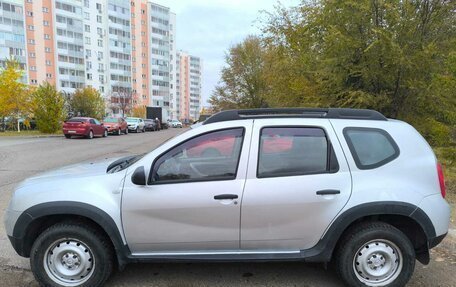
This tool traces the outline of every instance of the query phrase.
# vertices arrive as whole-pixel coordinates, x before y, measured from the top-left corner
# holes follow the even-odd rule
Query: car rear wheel
[[[103,137],[107,137],[108,135],[108,131],[106,130],[104,130]]]
[[[128,128],[126,128],[124,133],[127,135],[129,132]]]
[[[90,130],[88,135],[87,136],[88,139],[93,139],[94,135],[92,130]]]
[[[61,287],[62,286],[102,286],[104,282],[108,279],[113,269],[114,258],[110,242],[94,229],[88,226],[82,226],[78,224],[64,222],[51,226],[42,233],[33,244],[31,252],[30,261],[32,271],[37,281],[43,286]]]
[[[339,245],[336,256],[336,265],[338,274],[345,282],[349,286],[374,286],[372,287],[383,286],[394,287],[405,286],[413,273],[415,265],[415,252],[412,244],[405,234],[396,228],[388,224],[380,222],[371,222],[359,225],[350,230]]]

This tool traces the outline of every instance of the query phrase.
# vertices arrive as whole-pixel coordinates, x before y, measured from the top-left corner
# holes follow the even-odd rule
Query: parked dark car
[[[104,126],[107,128],[108,132],[113,134],[120,135],[123,133],[128,135],[128,127],[127,123],[124,118],[118,117],[106,117],[103,121]]]
[[[145,130],[148,131],[156,131],[158,130],[158,126],[156,121],[152,119],[144,119],[145,125]]]
[[[83,136],[91,140],[94,136],[108,137],[108,131],[106,127],[96,119],[92,118],[84,117],[74,117],[64,122],[63,127],[63,132],[66,138],[70,138],[73,136]]]

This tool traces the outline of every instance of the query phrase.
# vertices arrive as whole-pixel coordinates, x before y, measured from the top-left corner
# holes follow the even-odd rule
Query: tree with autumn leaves
[[[414,125],[432,144],[441,146],[456,142],[456,28],[456,1],[436,0],[387,1],[383,0],[319,0],[315,1],[303,1],[298,6],[289,8],[278,6],[274,12],[263,14],[262,35],[248,37],[242,42],[230,48],[226,57],[226,64],[221,74],[221,81],[212,94],[210,101],[215,110],[238,108],[283,107],[339,107],[376,109],[389,117],[402,119]]]

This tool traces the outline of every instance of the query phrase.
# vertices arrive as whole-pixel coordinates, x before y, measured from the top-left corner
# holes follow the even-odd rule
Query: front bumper
[[[8,235],[8,238],[11,243],[13,248],[16,252],[19,255],[23,257],[29,257],[29,254],[26,254],[25,251],[26,250],[25,246],[25,242],[24,238],[17,238],[13,236]]]

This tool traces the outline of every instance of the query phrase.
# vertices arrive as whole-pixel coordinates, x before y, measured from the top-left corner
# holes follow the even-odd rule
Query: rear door
[[[294,119],[290,126],[290,119],[261,119],[255,121],[252,136],[252,140],[247,179],[242,201],[241,214],[241,249],[250,250],[297,251],[313,247],[323,235],[326,229],[348,201],[351,193],[351,179],[350,172],[337,138],[328,119]]]

